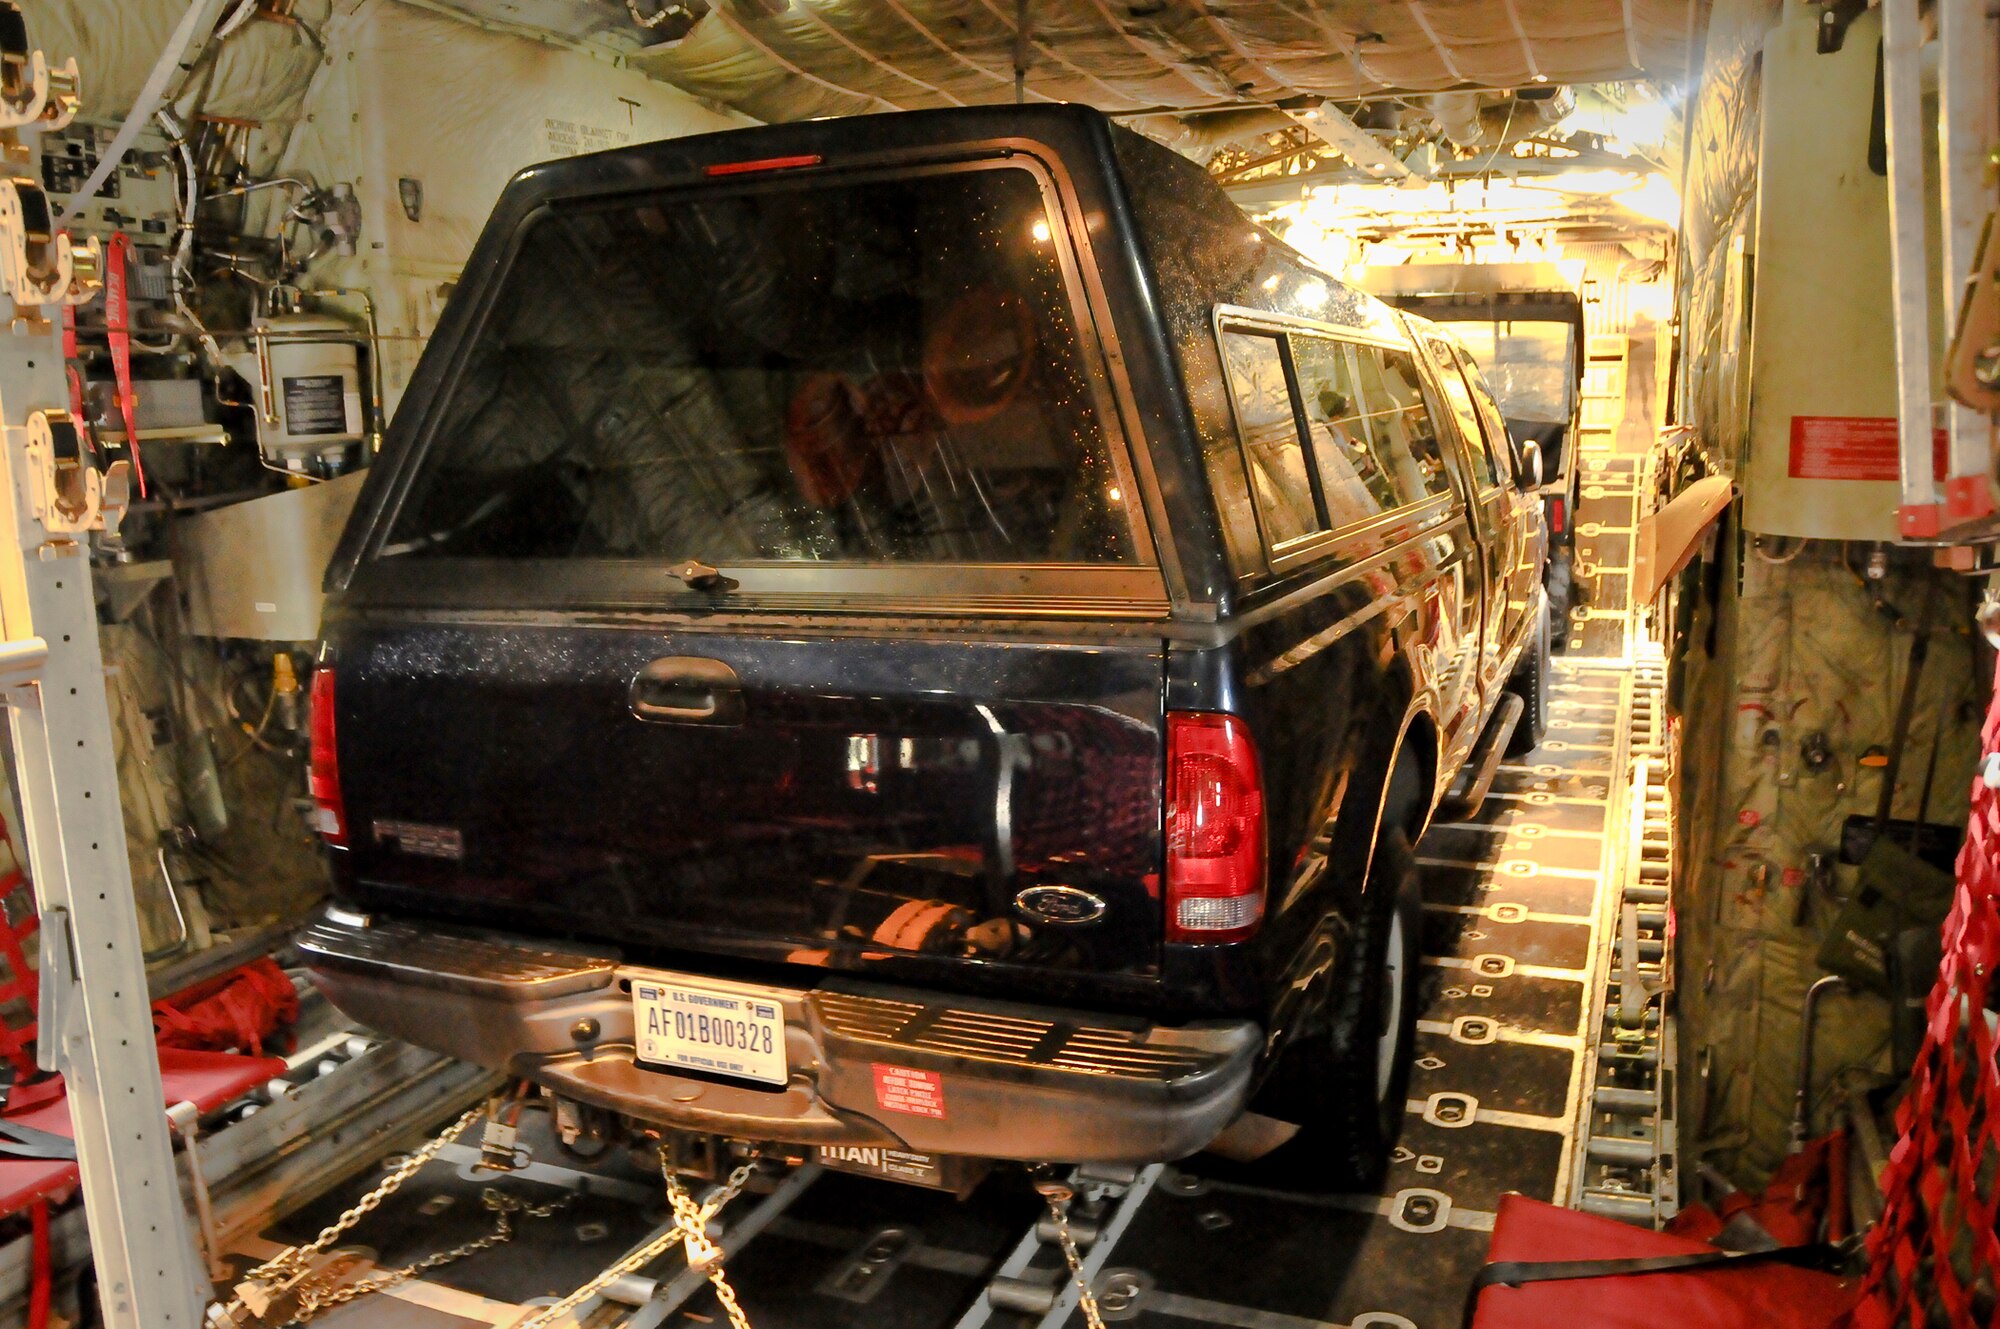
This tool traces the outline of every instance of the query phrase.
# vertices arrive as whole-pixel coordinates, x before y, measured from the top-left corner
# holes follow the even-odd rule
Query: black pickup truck
[[[1515,451],[1477,371],[1448,334],[1346,287],[1246,220],[1199,167],[1081,107],[975,108],[796,124],[647,144],[527,169],[507,187],[419,367],[328,574],[327,628],[314,684],[312,787],[336,867],[338,903],[300,944],[331,999],[381,1031],[536,1080],[577,1118],[734,1141],[1058,1162],[1154,1161],[1199,1150],[1250,1106],[1302,1125],[1299,1148],[1350,1175],[1377,1167],[1403,1113],[1421,903],[1411,846],[1443,800],[1477,801],[1505,746],[1532,746],[1544,722],[1549,655],[1535,449]]]

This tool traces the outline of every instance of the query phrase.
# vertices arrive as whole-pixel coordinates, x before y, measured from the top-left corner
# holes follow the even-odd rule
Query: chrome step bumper
[[[1140,1163],[1182,1157],[1204,1146],[1241,1112],[1262,1036],[1251,1022],[1208,1022],[1172,1028],[1134,1019],[935,994],[829,977],[818,988],[783,993],[790,1084],[778,1091],[645,1068],[634,1062],[633,1005],[620,956],[609,950],[565,947],[332,911],[297,937],[297,948],[328,997],[350,1016],[395,1037],[548,1085],[560,1093],[658,1124],[766,1141],[899,1146],[919,1152],[1034,1161]],[[881,1074],[892,1069],[933,1076],[941,1115],[917,1115],[885,1104]]]

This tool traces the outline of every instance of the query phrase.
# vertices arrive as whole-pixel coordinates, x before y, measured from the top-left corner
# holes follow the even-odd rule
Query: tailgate
[[[1157,641],[1134,646],[730,634],[574,626],[499,627],[434,623],[348,626],[334,635],[339,752],[352,844],[341,872],[359,900],[624,945],[628,954],[687,952],[853,968],[914,963],[1007,970],[1032,990],[1037,976],[1153,977],[1159,968],[1163,658]]]

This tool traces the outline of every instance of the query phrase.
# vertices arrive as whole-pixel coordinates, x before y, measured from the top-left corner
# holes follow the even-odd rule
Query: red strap
[[[27,1329],[46,1329],[50,1316],[53,1268],[52,1262],[49,1202],[46,1197],[34,1201],[30,1209],[32,1240],[32,1266],[30,1300],[27,1318]]]
[[[66,1084],[61,1074],[53,1074],[32,1083],[18,1083],[6,1094],[5,1111],[0,1116],[17,1117],[27,1113],[38,1107],[62,1100],[66,1094]]]
[[[128,454],[131,458],[139,494],[143,498],[147,492],[135,419],[135,400],[131,370],[129,303],[127,288],[127,263],[132,247],[129,237],[120,232],[113,234],[107,247],[105,281],[106,320],[119,408],[125,429]]]
[[[154,1004],[153,1014],[157,1043],[164,1048],[224,1050],[241,1049],[262,1056],[265,1043],[298,1019],[298,997],[289,977],[267,956]]]

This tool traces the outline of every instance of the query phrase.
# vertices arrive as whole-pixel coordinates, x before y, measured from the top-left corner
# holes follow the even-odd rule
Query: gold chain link
[[[307,1244],[290,1248],[248,1272],[223,1312],[228,1322],[243,1323],[247,1311],[244,1292],[253,1284],[260,1285],[268,1293],[289,1280],[297,1279],[308,1270],[312,1259],[330,1247],[337,1239],[378,1206],[459,1137],[487,1111],[485,1103],[468,1110],[445,1131],[409,1155],[378,1184]],[[301,1299],[310,1294],[312,1281],[301,1283]]]
[[[575,1196],[564,1196],[543,1205],[530,1205],[490,1186],[482,1192],[482,1204],[495,1214],[493,1232],[444,1251],[437,1252],[386,1274],[335,1287],[336,1279],[323,1276],[303,1287],[291,1325],[302,1325],[336,1306],[394,1287],[422,1274],[510,1241],[514,1236],[513,1215],[518,1214],[525,1218],[546,1218],[571,1205]]]
[[[486,1110],[484,1103],[468,1111],[437,1137],[409,1155],[376,1186],[328,1226],[310,1243],[287,1250],[249,1273],[247,1279],[266,1282],[298,1272],[312,1257],[325,1251],[338,1238],[376,1208],[433,1159],[443,1149],[458,1139]]]
[[[1078,1305],[1088,1329],[1106,1329],[1094,1292],[1088,1282],[1078,1248],[1068,1222],[1068,1214],[1074,1194],[1067,1185],[1056,1183],[1040,1186],[1054,1219],[1058,1240],[1078,1293]]]
[[[513,1216],[548,1217],[573,1200],[567,1196],[545,1205],[530,1206],[489,1187],[481,1200],[496,1215],[493,1232],[385,1274],[337,1287],[338,1273],[305,1278],[312,1261],[470,1128],[487,1111],[484,1104],[465,1113],[441,1134],[401,1162],[390,1174],[308,1243],[287,1250],[249,1272],[225,1311],[231,1323],[245,1323],[243,1290],[254,1282],[273,1292],[288,1281],[295,1281],[296,1308],[285,1328],[302,1325],[330,1309],[401,1284],[419,1275],[511,1240],[514,1235]],[[710,1281],[733,1329],[752,1329],[721,1267],[722,1250],[707,1234],[708,1223],[725,1206],[736,1198],[755,1171],[756,1155],[737,1167],[706,1201],[698,1204],[678,1181],[663,1145],[660,1152],[663,1179],[675,1216],[675,1226],[625,1256],[559,1302],[541,1309],[514,1329],[549,1329],[559,1318],[591,1299],[612,1282],[655,1261],[676,1245],[686,1243],[689,1268],[704,1274]],[[1093,1317],[1093,1329],[1103,1329]]]
[[[697,1207],[672,1171],[664,1145],[660,1152],[662,1173],[675,1215],[675,1226],[629,1253],[559,1302],[545,1307],[512,1329],[549,1329],[563,1316],[587,1302],[617,1279],[644,1267],[692,1237],[697,1244],[689,1246],[689,1267],[697,1269],[696,1250],[709,1262],[704,1270],[730,1318],[732,1329],[750,1329],[749,1322],[722,1273],[719,1248],[707,1237],[707,1223],[740,1193],[754,1171],[756,1156],[734,1169],[721,1187]]]
[[[709,1279],[733,1329],[751,1329],[750,1323],[726,1277],[721,1263],[723,1252],[707,1235],[707,1222],[721,1206],[697,1205],[668,1165],[662,1149],[662,1171],[668,1196],[675,1213],[677,1227],[683,1235],[688,1267],[702,1273]],[[732,1173],[724,1189],[732,1192],[740,1189],[751,1173],[752,1165],[746,1162]]]
[[[559,1318],[593,1298],[612,1282],[653,1262],[677,1244],[685,1244],[688,1267],[709,1279],[733,1329],[753,1329],[722,1267],[723,1250],[707,1235],[708,1222],[739,1195],[754,1171],[756,1156],[735,1168],[705,1203],[697,1203],[674,1174],[664,1144],[660,1151],[663,1178],[676,1225],[625,1256],[566,1297],[518,1323],[515,1329],[549,1329]],[[330,1309],[403,1283],[432,1270],[509,1241],[514,1236],[513,1217],[546,1218],[570,1204],[574,1197],[566,1197],[533,1207],[488,1187],[481,1200],[495,1215],[494,1231],[456,1247],[435,1253],[389,1273],[334,1287],[335,1274],[303,1281],[297,1290],[298,1304],[286,1328],[303,1325]],[[485,1113],[484,1104],[465,1113],[441,1134],[410,1155],[382,1181],[305,1245],[291,1248],[247,1273],[245,1281],[273,1285],[303,1273],[311,1261],[394,1193]],[[1042,1186],[1088,1329],[1106,1329],[1067,1219],[1073,1192],[1063,1184]],[[227,1308],[232,1318],[245,1307],[240,1294]]]

